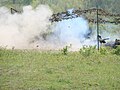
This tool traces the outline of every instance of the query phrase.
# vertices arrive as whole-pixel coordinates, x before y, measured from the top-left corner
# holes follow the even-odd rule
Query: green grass
[[[63,53],[59,51],[52,52],[54,51],[42,51],[44,52],[33,50],[8,50],[0,49],[0,90],[120,90],[120,57],[119,55],[111,54],[106,54],[94,53],[88,56],[84,56],[82,53],[78,52],[68,52],[67,55],[61,54]]]

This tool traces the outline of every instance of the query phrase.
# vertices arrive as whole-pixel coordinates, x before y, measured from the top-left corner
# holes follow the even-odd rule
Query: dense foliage
[[[30,5],[30,4],[34,6],[35,7],[40,4],[46,4],[50,6],[54,11],[55,12],[63,11],[70,8],[87,8],[96,7],[96,1],[98,2],[99,7],[104,9],[113,13],[120,13],[119,7],[120,9],[120,2],[119,0],[0,0],[0,5],[3,6],[12,6],[16,8],[20,8],[21,5],[21,7],[25,5]]]

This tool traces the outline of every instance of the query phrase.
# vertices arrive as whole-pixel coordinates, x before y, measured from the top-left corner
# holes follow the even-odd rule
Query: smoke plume
[[[55,27],[54,26],[55,31],[56,32],[54,32],[57,37],[58,35],[59,40],[60,38],[61,43],[64,43],[66,45],[70,45],[70,44],[72,45],[72,49],[78,50],[80,48],[84,45],[95,45],[95,41],[91,39],[90,38],[91,30],[90,32],[89,26],[87,20],[83,19],[85,18],[79,17],[77,18],[71,19],[62,21],[57,23]]]
[[[0,8],[0,46],[10,49],[13,47],[16,49],[39,49],[48,50],[53,49],[51,50],[63,48],[64,46],[72,44],[71,45],[73,46],[71,47],[73,50],[77,50],[84,45],[95,45],[96,43],[96,37],[92,36],[94,37],[90,38],[90,34],[91,32],[89,29],[87,20],[81,17],[73,19],[66,20],[56,23],[51,23],[49,20],[52,14],[52,10],[47,6],[43,5],[41,5],[34,9],[30,6],[27,6],[23,7],[23,12],[20,14],[14,13],[16,14],[11,14],[9,10],[7,8],[3,7]]]
[[[3,46],[7,46],[7,48],[10,48],[14,46],[16,48],[20,49],[29,48],[33,48],[30,43],[31,41],[34,37],[46,32],[48,32],[47,30],[50,24],[49,19],[52,14],[52,12],[49,7],[44,5],[41,5],[39,6],[35,9],[33,10],[31,6],[27,6],[23,7],[23,11],[22,14],[11,14],[8,9],[4,7],[0,8],[0,45]]]

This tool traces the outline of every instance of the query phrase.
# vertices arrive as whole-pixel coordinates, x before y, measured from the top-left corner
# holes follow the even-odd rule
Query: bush
[[[99,51],[101,53],[99,54],[105,55],[109,53],[110,52],[109,48],[105,47],[101,47]]]
[[[120,46],[116,46],[118,47],[114,50],[114,54],[119,55],[120,55]]]
[[[81,54],[86,57],[87,56],[89,56],[96,52],[96,46],[84,46],[82,47],[84,48],[80,49],[79,53],[80,51],[80,55]]]
[[[69,45],[71,46],[66,46],[61,50],[64,55],[67,55],[68,51],[69,50],[67,49],[72,47],[72,44]]]
[[[62,50],[64,55],[67,55],[68,50],[68,46],[67,46],[62,49],[64,50]]]

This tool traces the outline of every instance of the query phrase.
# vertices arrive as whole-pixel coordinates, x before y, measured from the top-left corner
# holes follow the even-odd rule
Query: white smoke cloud
[[[7,48],[11,48],[14,47],[17,49],[44,49],[42,50],[59,49],[64,47],[64,46],[72,44],[72,50],[77,50],[84,45],[95,45],[96,43],[96,37],[94,38],[88,38],[89,30],[88,23],[85,19],[81,17],[72,19],[66,20],[56,23],[51,24],[51,23],[49,20],[52,14],[52,10],[47,6],[43,5],[41,5],[34,9],[31,6],[27,6],[23,7],[23,12],[20,14],[11,14],[9,10],[7,8],[3,7],[0,8],[0,46],[4,47],[7,46]]]
[[[83,19],[85,18],[79,17],[77,18],[71,19],[62,21],[57,23],[55,29],[54,27],[56,36],[58,36],[61,42],[65,44],[65,45],[69,45],[72,44],[72,50],[79,50],[79,48],[80,48],[84,45],[94,45],[96,44],[96,40],[95,42],[93,38],[93,40],[87,37],[89,36],[88,34],[90,33],[89,26],[87,20]]]
[[[40,34],[44,32],[47,32],[47,29],[50,24],[49,19],[52,14],[52,12],[49,7],[44,5],[41,5],[39,6],[35,9],[33,10],[31,6],[29,6],[23,7],[23,13],[21,14],[17,14],[17,13],[13,15],[8,12],[9,10],[5,8],[4,7],[0,8],[0,46],[6,46],[7,44],[8,48],[10,48],[14,46],[16,47],[14,48],[22,48],[20,49],[27,48],[32,48],[29,42],[31,41],[31,39]],[[5,13],[6,12],[8,13]]]

